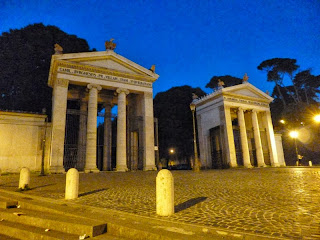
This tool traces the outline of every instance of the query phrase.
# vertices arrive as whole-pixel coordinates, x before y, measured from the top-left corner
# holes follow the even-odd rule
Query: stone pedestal
[[[69,200],[78,198],[79,180],[79,173],[76,168],[72,168],[68,170],[66,177],[65,197],[66,200]]]
[[[68,80],[62,79],[56,79],[54,83],[53,92],[53,98],[52,121],[52,140],[51,144],[52,148],[51,151],[50,172],[55,173],[64,173],[65,171],[63,166],[64,146],[65,132],[66,116],[67,102],[68,84]]]
[[[156,178],[156,213],[161,216],[169,216],[173,214],[174,214],[174,180],[172,175],[170,171],[166,169],[160,170]]]
[[[99,172],[96,162],[96,150],[97,128],[97,107],[98,91],[101,90],[101,86],[92,84],[88,84],[89,94],[88,109],[87,130],[86,152],[85,172]]]
[[[264,167],[266,166],[264,160],[262,145],[261,141],[260,132],[257,115],[257,111],[256,110],[252,110],[252,120],[254,135],[255,144],[256,154],[257,159],[258,167]]]
[[[244,116],[244,112],[242,108],[239,108],[238,111],[238,121],[240,129],[240,133],[242,152],[244,168],[245,167],[249,168],[252,167],[250,160],[250,157],[248,145],[246,128]]]
[[[123,89],[119,88],[116,92],[118,93],[118,108],[117,129],[117,142],[116,163],[116,171],[125,172],[123,171],[128,171],[127,164],[126,140],[126,97],[129,93],[128,89]]]
[[[29,188],[30,186],[30,170],[27,168],[22,168],[20,172],[19,187],[19,189],[24,190]]]

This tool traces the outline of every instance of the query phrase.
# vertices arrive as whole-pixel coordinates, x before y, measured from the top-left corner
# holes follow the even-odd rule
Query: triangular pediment
[[[111,59],[103,59],[101,60],[95,60],[85,61],[79,62],[79,63],[96,67],[117,71],[134,74],[144,75],[141,71],[137,71],[139,70],[133,68],[129,68],[129,66],[125,66],[124,64],[120,62],[116,62],[115,60]]]
[[[243,83],[245,84],[241,84],[230,87],[224,88],[223,91],[224,94],[232,95],[242,98],[240,97],[247,98],[252,98],[258,100],[271,102],[274,99],[267,94],[263,92],[262,91],[251,84],[249,83]]]

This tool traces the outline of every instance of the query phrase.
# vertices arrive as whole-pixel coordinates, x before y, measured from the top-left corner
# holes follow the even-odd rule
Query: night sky
[[[200,87],[209,93],[211,89],[204,89],[206,85],[214,75],[230,75],[242,78],[244,73],[248,74],[250,82],[262,90],[272,91],[274,84],[266,82],[266,73],[260,72],[257,67],[262,61],[276,57],[285,57],[297,59],[302,71],[311,67],[314,75],[320,75],[320,0],[282,0],[246,1],[220,0],[214,1],[200,0],[190,1],[186,0],[180,1],[148,1],[130,0],[126,1],[94,0],[61,1],[45,0],[34,1],[29,0],[0,0],[0,33],[9,31],[9,29],[19,29],[33,23],[42,23],[46,25],[54,25],[69,34],[73,34],[88,41],[90,48],[95,48],[99,51],[104,51],[104,41],[114,38],[117,45],[115,52],[149,69],[152,64],[156,64],[156,73],[161,76],[154,85],[154,93],[165,91],[174,86],[190,85],[194,87]]]

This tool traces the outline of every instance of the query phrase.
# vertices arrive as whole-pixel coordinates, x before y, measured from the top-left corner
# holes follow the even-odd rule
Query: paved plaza
[[[320,168],[295,167],[289,168],[268,168],[213,170],[204,171],[197,173],[190,171],[173,171],[175,191],[175,214],[170,217],[161,217],[156,215],[155,207],[156,191],[155,186],[157,172],[128,172],[124,173],[112,172],[107,172],[80,174],[80,181],[79,198],[72,201],[76,203],[120,211],[154,218],[165,219],[171,222],[180,222],[235,231],[241,233],[247,233],[291,239],[320,239]],[[30,190],[23,193],[55,199],[63,199],[65,188],[65,174],[57,174],[40,177],[32,174]],[[19,175],[1,175],[0,180],[0,189],[16,191],[19,179]]]

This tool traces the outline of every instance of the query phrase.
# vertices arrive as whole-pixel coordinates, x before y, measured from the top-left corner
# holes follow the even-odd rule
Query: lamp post
[[[194,166],[193,170],[196,172],[199,172],[200,170],[200,163],[198,157],[197,144],[196,139],[196,135],[195,118],[195,109],[196,107],[194,103],[193,102],[190,104],[190,108],[192,112],[193,122],[193,136],[194,140],[193,138],[194,146],[194,160],[195,158]]]
[[[298,152],[297,144],[296,140],[298,136],[298,132],[296,131],[292,131],[289,133],[290,137],[294,139],[295,147],[296,156],[297,160],[297,165],[299,165],[300,160]]]

